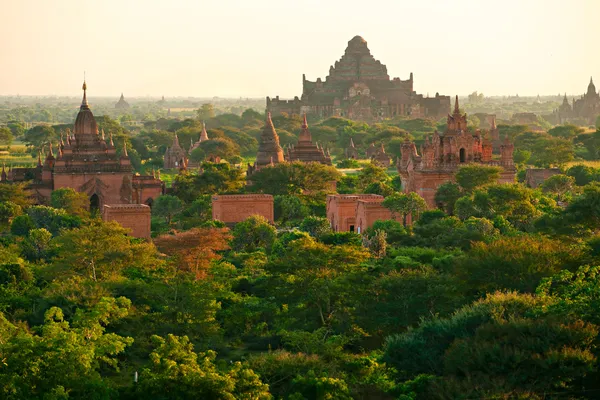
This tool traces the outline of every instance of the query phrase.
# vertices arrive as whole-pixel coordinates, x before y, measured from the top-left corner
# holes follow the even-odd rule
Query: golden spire
[[[84,79],[82,87],[82,89],[84,92],[81,107],[84,108],[89,107],[87,100],[86,93],[87,87],[85,79],[85,71],[84,74]]]

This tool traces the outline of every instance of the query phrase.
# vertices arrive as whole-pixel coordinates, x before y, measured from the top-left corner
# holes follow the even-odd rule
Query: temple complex
[[[600,114],[600,94],[596,90],[592,77],[591,78],[586,93],[582,95],[579,99],[573,99],[571,104],[569,104],[566,94],[564,95],[563,102],[554,113],[559,124],[567,122],[573,122],[585,125],[591,125],[595,124],[596,119]]]
[[[274,164],[284,162],[284,153],[279,141],[279,137],[274,127],[271,117],[271,113],[269,111],[267,114],[265,125],[260,137],[258,150],[256,160],[253,165],[248,164],[247,176],[248,176],[263,167]]]
[[[188,155],[186,151],[181,146],[177,135],[175,135],[172,146],[167,148],[165,152],[163,163],[163,167],[166,169],[179,168],[186,168],[188,160]]]
[[[350,119],[370,121],[399,116],[410,116],[414,118],[428,118],[439,119],[450,111],[451,101],[449,96],[442,96],[436,93],[435,97],[425,97],[413,91],[413,73],[408,80],[390,79],[386,66],[372,56],[365,40],[358,35],[350,40],[343,56],[330,67],[328,75],[324,81],[320,78],[313,82],[307,80],[303,74],[302,87],[303,91],[301,98],[296,97],[292,100],[280,100],[278,96],[272,99],[267,96],[266,103],[267,111],[277,115],[281,113],[296,114],[308,113],[323,118],[338,116]]]
[[[408,136],[401,147],[401,156],[397,166],[405,192],[415,192],[425,199],[429,207],[433,208],[436,206],[434,197],[438,187],[443,183],[455,180],[455,174],[462,165],[473,163],[490,166],[502,167],[499,183],[513,183],[516,171],[513,160],[514,145],[510,143],[507,136],[500,147],[500,153],[499,157],[494,158],[491,140],[482,137],[479,131],[472,133],[467,132],[467,116],[460,113],[457,95],[453,114],[447,116],[447,129],[445,133],[440,135],[437,131],[430,137],[426,137],[425,142],[421,147],[419,155],[415,143],[408,140]]]
[[[385,152],[385,148],[382,142],[380,146],[379,146],[371,157],[371,161],[378,166],[385,168],[388,168],[391,164],[391,159],[389,155]]]
[[[358,154],[358,150],[357,150],[353,141],[352,137],[351,136],[349,145],[345,150],[345,154],[346,158],[351,159],[355,159],[359,158]]]
[[[39,203],[47,203],[50,199],[52,191],[61,188],[70,188],[88,194],[91,209],[103,210],[105,204],[152,204],[155,198],[164,192],[164,183],[154,176],[142,176],[134,174],[125,144],[119,155],[112,139],[112,133],[106,138],[103,130],[100,134],[96,121],[87,101],[86,93],[87,87],[84,81],[83,88],[83,99],[75,121],[73,132],[67,131],[66,140],[62,135],[55,155],[53,146],[50,142],[44,163],[38,156],[38,166],[31,168],[13,169],[6,174],[6,180],[14,182],[32,180],[30,187]]]
[[[115,105],[115,109],[125,110],[130,108],[130,106],[128,102],[124,99],[124,96],[122,92],[120,99]]]
[[[332,165],[331,158],[329,151],[326,152],[323,148],[318,146],[318,144],[313,144],[311,134],[308,128],[307,118],[305,113],[300,135],[299,136],[298,143],[294,146],[290,146],[287,150],[286,161],[316,162],[327,165]]]

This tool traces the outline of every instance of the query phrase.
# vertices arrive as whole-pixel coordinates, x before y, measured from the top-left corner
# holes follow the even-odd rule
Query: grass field
[[[590,167],[596,168],[600,168],[600,161],[596,160],[597,161],[573,161],[566,164],[567,168],[569,168],[576,165],[584,165]]]
[[[23,144],[18,142],[9,146],[0,146],[0,163],[7,166],[18,167],[24,167],[35,166],[37,163],[37,159],[33,158],[27,151],[27,147]]]

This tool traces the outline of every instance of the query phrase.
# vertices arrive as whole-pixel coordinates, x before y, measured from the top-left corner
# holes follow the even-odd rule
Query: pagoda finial
[[[112,131],[111,131],[109,135],[110,140],[110,144],[113,148],[114,146]]]
[[[49,142],[49,149],[48,156],[54,156],[53,153],[53,151],[52,142]]]
[[[84,79],[82,87],[83,92],[84,92],[82,101],[81,106],[82,108],[87,107],[89,107],[87,100],[86,92],[87,90],[87,86],[85,78],[85,71],[84,73]]]
[[[64,146],[63,133],[62,129],[60,132],[60,146]]]
[[[494,130],[496,129],[496,118],[495,116],[492,118],[491,129]]]
[[[355,147],[352,137],[350,139],[350,147],[354,148]]]
[[[455,114],[459,114],[460,113],[459,108],[459,104],[458,95],[456,95],[455,100],[455,105],[454,112]]]
[[[104,142],[105,138],[105,133],[103,128],[101,131],[101,138]]]
[[[302,129],[306,129],[308,128],[307,117],[306,113],[304,113],[303,121],[302,125]]]
[[[178,135],[176,134],[174,138],[174,142],[173,146],[179,146],[179,144]]]
[[[122,157],[128,157],[126,142],[125,140],[123,143],[123,150]]]

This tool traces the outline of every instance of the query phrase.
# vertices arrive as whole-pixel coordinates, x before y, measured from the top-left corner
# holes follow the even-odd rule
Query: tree
[[[569,176],[574,177],[576,186],[584,186],[592,182],[600,179],[600,170],[581,164],[575,165],[568,169],[566,173]]]
[[[551,139],[541,139],[536,142],[532,154],[532,163],[536,166],[545,168],[553,166],[563,166],[574,159],[574,152],[573,143],[567,139],[553,138]]]
[[[228,229],[224,228],[194,228],[187,231],[164,235],[155,238],[154,242],[160,251],[176,259],[177,264],[181,270],[193,273],[196,279],[205,278],[212,261],[221,259],[219,252],[229,249],[228,242],[231,238]]]
[[[456,174],[456,182],[462,187],[465,192],[470,193],[475,189],[489,184],[497,182],[500,176],[501,168],[496,167],[472,164],[473,165],[466,165],[461,167]]]
[[[240,251],[251,252],[261,248],[269,250],[276,238],[276,228],[270,224],[267,219],[259,215],[254,215],[241,222],[236,224],[233,230],[233,238],[231,245],[234,250]]]
[[[27,189],[25,183],[0,183],[0,204],[9,201],[23,208],[25,208],[33,203],[33,199],[31,198],[30,194]]]
[[[133,339],[106,332],[107,325],[127,316],[131,304],[129,300],[122,298],[104,298],[89,310],[78,309],[71,323],[65,321],[62,310],[57,307],[50,308],[44,315],[44,324],[36,328],[34,333],[22,324],[12,324],[0,312],[0,330],[2,337],[0,343],[3,365],[0,383],[5,399],[59,399],[92,397],[96,399],[108,399],[118,397],[117,392],[101,377],[101,371],[118,370],[119,356],[133,343]]]
[[[291,195],[279,195],[274,197],[274,212],[276,220],[284,222],[296,221],[301,220],[308,215],[310,211],[307,206],[305,206],[299,196]]]
[[[549,193],[556,195],[558,201],[562,201],[563,195],[573,189],[575,183],[575,179],[573,177],[561,174],[559,174],[550,177],[543,182],[541,186],[543,191]]]
[[[183,206],[181,201],[178,197],[171,195],[160,195],[156,200],[153,205],[152,212],[156,216],[165,218],[166,222],[170,227],[173,216],[177,214],[182,210]]]
[[[192,173],[180,174],[176,176],[173,182],[173,194],[186,203],[191,203],[203,195],[228,194],[239,192],[244,187],[245,183],[243,172],[239,169],[233,168],[227,163],[210,163],[206,162],[201,164],[201,171],[197,174]]]
[[[600,184],[596,183],[592,183],[584,187],[583,193],[572,200],[562,214],[563,222],[569,225],[579,225],[594,232],[598,232],[600,228]]]
[[[561,126],[557,126],[549,130],[548,129],[548,134],[554,137],[565,139],[571,139],[585,131],[585,129],[579,127],[571,124],[566,124]]]
[[[10,225],[13,219],[18,216],[22,214],[22,208],[18,205],[10,201],[6,201],[4,202],[0,202],[0,225]]]
[[[330,222],[326,219],[328,218],[312,216],[308,216],[304,218],[299,227],[299,230],[308,233],[313,237],[317,239],[327,234],[332,232]]]
[[[197,119],[198,119],[202,121],[206,121],[214,117],[215,115],[214,107],[213,105],[209,103],[204,103],[197,111],[196,109]]]
[[[402,215],[403,219],[403,225],[407,226],[407,219],[408,215],[412,215],[414,220],[418,219],[419,213],[427,209],[427,205],[424,199],[415,192],[411,192],[406,194],[402,193],[398,193],[387,197],[383,202],[383,206],[387,208],[394,214]]]
[[[365,188],[364,193],[369,194],[375,194],[380,195],[386,197],[392,195],[394,192],[394,188],[387,184],[383,182],[376,182],[371,184]]]
[[[228,371],[222,373],[215,364],[217,354],[210,350],[204,353],[195,353],[192,344],[186,335],[181,337],[170,334],[165,338],[155,335],[150,338],[155,348],[150,355],[150,362],[140,375],[139,382],[131,389],[130,398],[144,398],[160,400],[174,399],[179,400],[194,398],[220,399],[271,400],[268,390],[268,385],[263,384],[254,372],[239,362],[234,363]]]
[[[24,141],[28,146],[32,146],[36,152],[42,150],[43,146],[49,145],[47,144],[54,141],[55,145],[59,138],[56,132],[52,126],[48,125],[37,125],[32,128],[26,131],[24,135]]]
[[[367,248],[368,248],[375,258],[379,258],[380,259],[385,257],[387,253],[387,249],[388,245],[386,239],[388,234],[383,230],[376,230],[374,235],[370,237],[364,236],[363,239]]]
[[[296,161],[289,163],[278,163],[273,166],[261,169],[252,174],[249,190],[253,192],[263,193],[267,193],[275,195],[296,195],[301,194],[317,196],[315,195],[325,192],[331,192],[332,188],[331,183],[335,181],[339,178],[340,174],[334,167],[325,165],[318,163],[304,163]]]
[[[52,234],[44,228],[33,229],[28,232],[28,235],[21,244],[23,254],[29,261],[37,261],[47,257],[50,246],[50,242],[52,238]]]
[[[378,166],[372,163],[368,163],[360,171],[358,175],[358,187],[362,192],[370,185],[376,183],[387,183],[389,177],[384,168]]]
[[[204,141],[200,143],[200,148],[206,157],[219,157],[223,159],[229,159],[236,156],[239,156],[240,152],[239,146],[231,140],[226,138],[215,138],[210,140]]]
[[[52,207],[65,210],[68,214],[84,217],[88,216],[89,210],[89,200],[86,194],[78,192],[71,188],[60,188],[53,191],[51,195],[51,203]]]
[[[6,145],[10,146],[14,138],[11,130],[7,127],[0,127],[0,144]]]
[[[126,267],[135,267],[141,270],[154,266],[157,262],[155,249],[153,245],[148,243],[137,243],[136,240],[126,235],[128,231],[115,222],[105,222],[94,220],[89,225],[70,230],[55,238],[53,242],[56,246],[57,255],[54,261],[54,269],[67,275],[80,275],[94,281],[103,280],[109,280],[119,276]]]
[[[453,182],[448,181],[439,186],[436,192],[434,199],[438,208],[442,209],[449,215],[453,215],[454,211],[454,207],[456,202],[462,195],[459,185]]]

